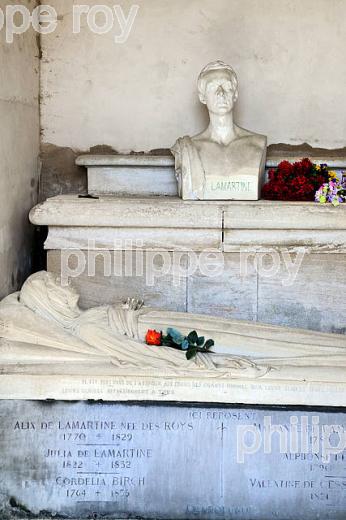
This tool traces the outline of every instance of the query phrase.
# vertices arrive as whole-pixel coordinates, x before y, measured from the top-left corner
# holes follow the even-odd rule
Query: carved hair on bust
[[[232,85],[234,92],[234,101],[236,102],[238,98],[238,81],[237,74],[231,66],[220,60],[216,60],[218,61],[211,62],[203,68],[199,75],[197,83],[198,87],[199,94],[204,94],[206,84],[208,80],[208,73],[219,70],[224,70],[229,74]]]

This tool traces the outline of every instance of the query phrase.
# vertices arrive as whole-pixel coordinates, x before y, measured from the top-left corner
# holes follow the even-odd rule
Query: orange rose
[[[145,340],[146,340],[146,344],[149,345],[161,346],[162,342],[162,332],[158,332],[155,330],[148,330]]]

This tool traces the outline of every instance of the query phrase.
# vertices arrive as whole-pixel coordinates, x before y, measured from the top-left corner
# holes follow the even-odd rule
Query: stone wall
[[[72,33],[72,4],[82,4],[74,0],[51,0],[59,16],[57,31],[42,38],[42,113],[43,143],[85,152],[95,145],[108,145],[121,152],[167,148],[173,144],[177,136],[197,132],[206,123],[206,114],[196,96],[196,78],[200,70],[208,61],[221,58],[232,64],[238,73],[240,82],[240,95],[238,107],[238,120],[241,125],[269,136],[269,143],[299,144],[305,142],[315,147],[342,148],[346,141],[346,119],[343,111],[346,76],[346,62],[344,58],[344,30],[341,22],[346,16],[345,0],[183,0],[103,0],[100,4],[110,7],[120,3],[126,17],[135,2],[140,7],[128,40],[120,45],[113,40],[121,32],[116,18],[114,27],[108,34],[93,34],[86,24],[86,16],[82,14],[80,35]],[[102,15],[95,20],[101,26],[106,20]],[[83,4],[94,6],[94,0],[85,0]]]
[[[5,31],[0,31],[0,116],[1,120],[0,133],[0,298],[15,290],[30,272],[31,264],[32,230],[28,220],[28,212],[37,200],[38,183],[39,123],[39,107],[38,103],[39,85],[39,45],[36,35],[31,31],[15,37],[12,45],[5,42]],[[20,3],[26,5],[31,11],[36,5],[28,0]],[[2,10],[9,2],[0,0]]]

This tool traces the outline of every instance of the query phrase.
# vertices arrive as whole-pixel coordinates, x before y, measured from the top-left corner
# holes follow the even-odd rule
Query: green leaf
[[[191,331],[187,338],[189,342],[189,343],[193,344],[197,344],[198,340],[198,335],[196,331]]]
[[[203,345],[205,341],[205,337],[199,337],[197,343],[197,344],[199,347],[203,346]]]
[[[198,351],[197,348],[191,348],[186,352],[186,356],[187,360],[190,360],[194,358],[195,357],[196,357]]]
[[[181,345],[184,339],[184,336],[177,330],[173,328],[168,328],[167,331],[167,335],[171,337],[175,344],[180,345]]]
[[[169,335],[161,337],[163,338],[162,339],[161,343],[163,347],[164,346],[181,349],[181,347],[180,345],[175,343],[170,335]]]
[[[214,340],[208,339],[210,340],[207,340],[204,346],[204,349],[207,350],[211,349],[215,344]]]

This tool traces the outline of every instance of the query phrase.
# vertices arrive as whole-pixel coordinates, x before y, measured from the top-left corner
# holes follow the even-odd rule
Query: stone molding
[[[126,249],[125,240],[131,241],[130,249],[169,250],[201,250],[212,247],[224,252],[255,251],[265,251],[274,248],[287,248],[291,250],[304,247],[309,253],[340,253],[346,251],[346,207],[342,205],[337,208],[310,203],[259,201],[248,202],[240,201],[221,202],[201,201],[183,201],[178,198],[130,198],[102,197],[95,199],[86,199],[71,195],[53,197],[34,208],[29,215],[32,224],[49,226],[49,234],[45,245],[46,249],[86,249],[91,239],[95,242],[95,249]],[[140,241],[141,245],[136,246],[136,242]],[[119,242],[119,247],[113,244]]]

